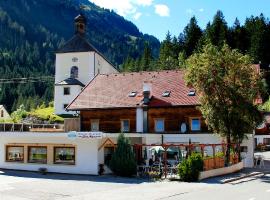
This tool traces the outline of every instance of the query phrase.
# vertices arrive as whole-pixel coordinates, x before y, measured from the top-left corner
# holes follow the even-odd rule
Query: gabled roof
[[[55,84],[56,85],[79,85],[83,87],[86,86],[78,80],[74,78],[68,78]]]
[[[92,52],[90,51],[98,52],[83,36],[79,34],[75,34],[72,38],[63,45],[56,53],[60,53],[77,52]]]
[[[136,107],[142,103],[143,95],[143,85],[146,81],[151,87],[151,99],[148,107],[157,107],[195,105],[199,105],[198,96],[188,96],[190,89],[185,84],[182,71],[161,71],[159,72],[146,72],[128,73],[104,75],[97,75],[72,102],[67,109],[70,110],[79,110],[96,109],[113,108]],[[166,98],[161,95],[166,91],[170,91],[170,95]],[[129,92],[137,92],[136,97],[129,97]]]

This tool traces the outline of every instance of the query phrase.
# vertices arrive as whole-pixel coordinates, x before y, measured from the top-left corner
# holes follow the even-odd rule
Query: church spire
[[[76,16],[74,20],[75,24],[75,34],[79,34],[84,35],[86,30],[86,19],[84,15],[80,13],[77,17]]]

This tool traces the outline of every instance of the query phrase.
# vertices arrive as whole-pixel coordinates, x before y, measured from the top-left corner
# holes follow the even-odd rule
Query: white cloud
[[[142,13],[138,12],[136,13],[135,14],[133,17],[136,21],[137,20],[141,17]]]
[[[200,7],[199,12],[204,12],[204,10],[205,9],[201,8]]]
[[[188,14],[193,14],[194,12],[195,11],[191,9],[187,9],[186,12]]]
[[[136,8],[132,2],[131,0],[124,0],[126,1],[120,0],[88,0],[90,1],[101,7],[106,8],[113,10],[114,10],[120,15],[125,16],[129,14],[132,14],[136,12]]]
[[[170,10],[168,6],[163,4],[158,4],[156,5],[155,6],[155,13],[163,17],[168,17],[170,14]]]
[[[88,0],[93,3],[94,3],[99,6],[105,8],[116,11],[119,15],[125,16],[130,15],[136,13],[137,10],[141,5],[142,7],[151,6],[154,0]]]
[[[136,4],[143,6],[151,6],[154,0],[136,0]]]

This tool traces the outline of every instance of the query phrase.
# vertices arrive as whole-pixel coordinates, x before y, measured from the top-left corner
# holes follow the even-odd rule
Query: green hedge
[[[203,172],[203,160],[201,154],[197,153],[192,153],[192,155],[185,160],[179,165],[178,170],[179,175],[181,180],[187,182],[193,182],[198,181],[199,175],[202,170]]]

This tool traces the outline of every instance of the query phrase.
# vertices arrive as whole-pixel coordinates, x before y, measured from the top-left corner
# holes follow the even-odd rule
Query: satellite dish
[[[181,133],[186,133],[187,129],[187,127],[186,123],[182,123],[181,126]]]

